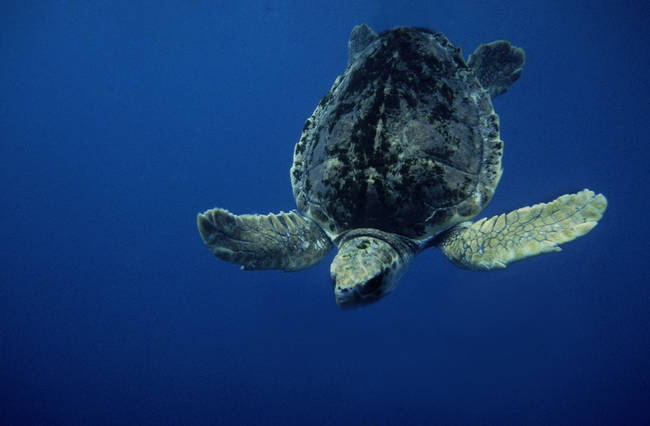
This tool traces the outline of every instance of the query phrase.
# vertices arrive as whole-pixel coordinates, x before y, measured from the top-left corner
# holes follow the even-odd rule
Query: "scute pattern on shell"
[[[441,34],[408,28],[397,28],[381,34],[379,38],[369,45],[336,81],[305,124],[302,136],[295,148],[291,179],[298,208],[318,223],[333,238],[345,231],[357,228],[374,228],[415,238],[426,238],[474,216],[490,201],[500,177],[502,146],[499,136],[499,124],[489,97],[463,59],[460,51]]]

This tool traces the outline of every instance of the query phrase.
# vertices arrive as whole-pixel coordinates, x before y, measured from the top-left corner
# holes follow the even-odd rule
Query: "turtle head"
[[[376,301],[392,291],[397,285],[401,277],[418,250],[418,245],[411,241],[399,236],[372,229],[353,230],[354,235],[345,235],[343,239],[339,241],[339,250],[330,267],[330,272],[333,282],[336,301],[337,305],[342,308],[350,308],[365,305]]]

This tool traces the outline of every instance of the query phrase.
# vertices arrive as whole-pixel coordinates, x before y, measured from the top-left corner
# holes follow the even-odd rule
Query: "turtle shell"
[[[482,88],[473,71],[464,61],[460,49],[452,45],[442,34],[415,28],[396,28],[380,34],[351,59],[346,70],[334,83],[305,124],[301,138],[295,147],[291,178],[294,194],[299,210],[314,220],[333,238],[348,230],[360,228],[373,228],[418,239],[427,238],[478,214],[491,198],[500,178],[503,142],[499,139],[499,124],[488,93]]]

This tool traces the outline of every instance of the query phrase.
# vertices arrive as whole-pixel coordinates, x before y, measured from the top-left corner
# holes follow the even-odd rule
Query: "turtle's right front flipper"
[[[325,257],[332,247],[330,240],[320,227],[313,221],[300,215],[295,211],[264,215],[235,215],[224,209],[215,208],[197,215],[197,223],[202,239],[211,251],[220,259],[242,265],[242,269],[250,270],[259,269],[281,269],[285,271],[296,271],[313,266]]]

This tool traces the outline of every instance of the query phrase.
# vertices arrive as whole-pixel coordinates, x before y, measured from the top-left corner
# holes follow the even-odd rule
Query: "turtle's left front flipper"
[[[513,262],[541,254],[560,251],[559,245],[586,234],[595,226],[607,207],[607,201],[604,196],[585,189],[575,194],[564,195],[549,203],[537,204],[531,207],[526,207],[488,219],[484,218],[474,223],[467,222],[458,225],[437,237],[435,243],[451,261],[459,267],[475,270],[502,269]]]
[[[242,265],[242,269],[250,270],[263,269],[281,269],[287,271],[296,271],[313,266],[325,257],[332,247],[332,243],[324,232],[316,223],[294,211],[263,215],[235,215],[224,209],[216,208],[197,215],[197,225],[202,239],[215,256],[223,260]]]

